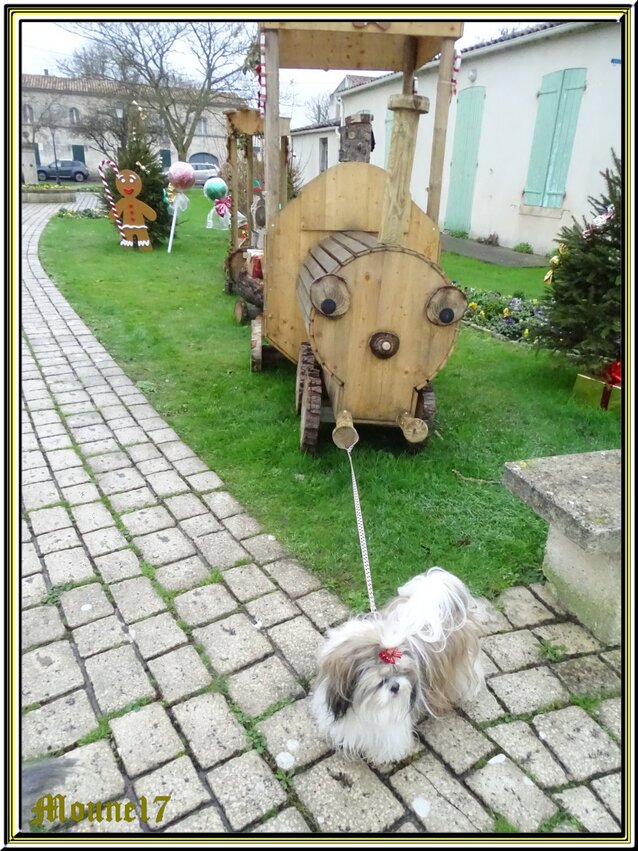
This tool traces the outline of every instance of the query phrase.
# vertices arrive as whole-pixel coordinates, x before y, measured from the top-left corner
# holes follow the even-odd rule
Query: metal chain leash
[[[357,528],[359,536],[360,546],[371,613],[376,613],[376,608],[372,583],[365,532],[358,491],[357,483],[352,459],[351,455],[353,446],[346,448],[351,470],[353,495]]]

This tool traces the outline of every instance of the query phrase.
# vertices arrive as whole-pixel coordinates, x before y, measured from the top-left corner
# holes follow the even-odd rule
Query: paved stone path
[[[240,833],[478,833],[494,831],[499,816],[521,831],[618,833],[621,816],[620,649],[604,647],[566,616],[544,585],[510,588],[494,603],[479,599],[488,687],[476,702],[449,716],[421,723],[413,755],[402,764],[375,768],[333,753],[317,735],[308,714],[308,695],[322,631],[348,617],[345,607],[255,521],[152,408],[45,275],[37,257],[38,237],[56,206],[32,204],[23,209],[22,514],[22,743],[24,759],[74,753],[78,766],[59,789],[70,801],[149,800],[149,822],[121,822],[116,829],[129,832]],[[155,795],[171,795],[161,823],[155,823]],[[106,832],[107,824],[73,823],[72,832]]]

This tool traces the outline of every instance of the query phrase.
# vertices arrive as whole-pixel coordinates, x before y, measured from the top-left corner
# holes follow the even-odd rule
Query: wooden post
[[[279,115],[279,36],[277,30],[265,29],[266,99],[265,108],[264,137],[265,202],[266,218],[267,230],[279,208],[280,178],[280,138]]]
[[[238,248],[238,197],[238,167],[237,144],[236,137],[231,130],[229,150],[230,178],[230,192],[232,200],[230,214],[231,247],[234,249]]]
[[[394,116],[386,181],[383,200],[381,228],[379,232],[379,241],[389,244],[402,245],[404,236],[408,232],[410,212],[410,187],[419,116],[429,111],[429,99],[413,95],[394,95],[389,98],[388,108],[395,112]]]
[[[348,449],[355,445],[359,439],[358,433],[354,427],[352,416],[348,411],[344,410],[336,414],[336,424],[332,434],[333,441],[338,448],[343,449]]]
[[[403,87],[401,92],[405,95],[410,95],[414,94],[414,73],[416,69],[416,60],[418,43],[416,37],[406,37],[404,47]]]
[[[280,138],[280,205],[285,206],[288,196],[288,140],[286,136],[282,135]]]
[[[454,58],[454,49],[455,39],[443,39],[438,77],[430,171],[427,207],[427,214],[438,228],[445,147],[445,142],[450,101]]]
[[[252,244],[253,227],[252,212],[253,188],[253,181],[254,177],[253,168],[253,139],[251,135],[246,135],[246,168],[247,172],[246,189],[246,210],[245,214],[247,219],[248,245]]]

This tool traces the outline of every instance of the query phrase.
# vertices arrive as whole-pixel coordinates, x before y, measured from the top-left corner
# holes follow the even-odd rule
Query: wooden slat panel
[[[362,231],[345,231],[344,235],[360,242],[370,248],[378,247],[380,244],[377,238],[370,234]]]
[[[346,263],[352,259],[352,253],[346,248],[331,237],[322,241],[319,246],[340,264]]]
[[[352,231],[348,234],[340,232],[333,233],[331,238],[342,245],[350,251],[353,256],[356,256],[370,249],[370,246],[359,240],[352,237]]]
[[[322,248],[320,244],[312,248],[311,252],[312,256],[320,266],[324,269],[326,273],[330,273],[339,268],[339,262]]]

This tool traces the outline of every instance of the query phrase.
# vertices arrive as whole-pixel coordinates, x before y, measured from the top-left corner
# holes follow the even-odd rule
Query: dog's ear
[[[338,720],[345,715],[352,704],[354,689],[354,682],[350,687],[343,691],[338,683],[336,684],[329,680],[327,684],[326,695],[326,700],[329,710],[333,715],[335,720]]]

